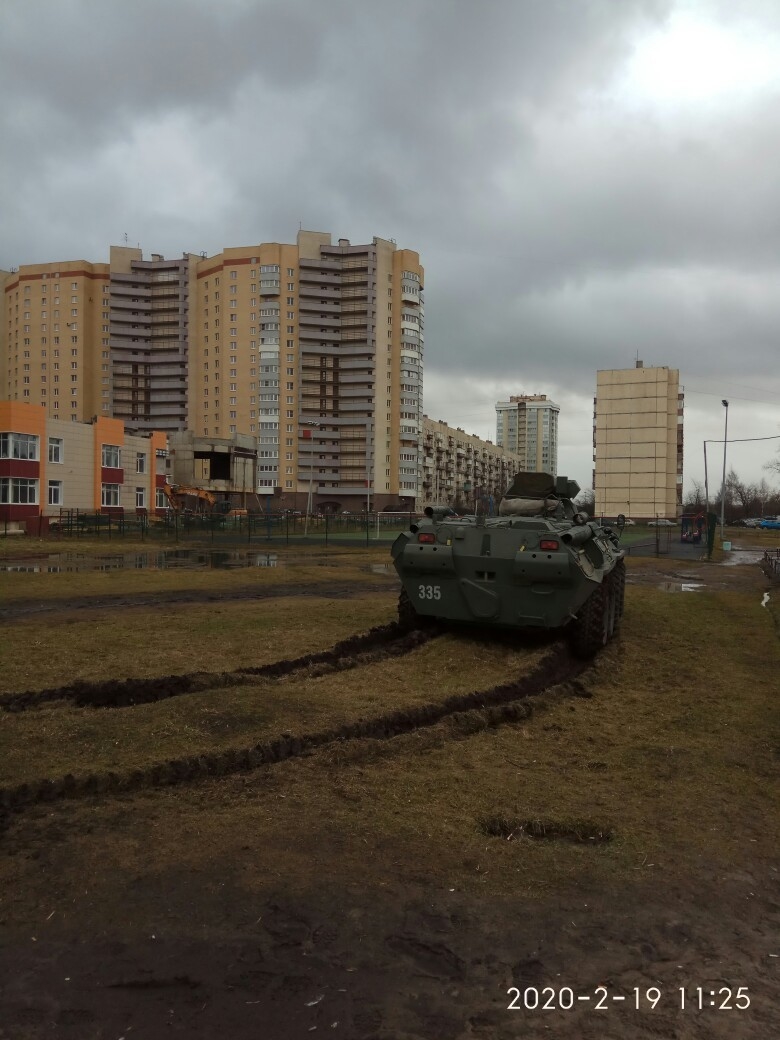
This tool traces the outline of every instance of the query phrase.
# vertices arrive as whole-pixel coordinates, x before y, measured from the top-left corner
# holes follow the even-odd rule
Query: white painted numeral
[[[437,585],[418,585],[418,596],[421,599],[436,600],[441,600],[441,588]]]

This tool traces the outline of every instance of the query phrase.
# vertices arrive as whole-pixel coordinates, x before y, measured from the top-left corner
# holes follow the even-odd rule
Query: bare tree
[[[758,501],[758,487],[754,484],[748,484],[740,480],[736,471],[732,468],[729,472],[726,481],[727,503],[730,499],[734,502],[738,503],[744,516],[750,515],[750,510]]]
[[[593,489],[582,489],[574,499],[574,503],[577,509],[586,512],[590,516],[594,516],[595,506],[595,493]]]
[[[775,473],[780,474],[780,448],[778,448],[778,457],[764,464],[763,468],[771,472]]]
[[[705,499],[703,486],[701,482],[693,480],[691,490],[688,495],[683,504],[683,513],[698,513],[704,510],[705,506]]]

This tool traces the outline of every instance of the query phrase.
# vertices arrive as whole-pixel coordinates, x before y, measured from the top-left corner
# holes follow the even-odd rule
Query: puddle
[[[50,554],[44,558],[38,557],[17,560],[0,564],[0,571],[8,573],[65,573],[124,570],[161,570],[176,569],[197,570],[283,567],[294,565],[324,566],[326,561],[316,561],[306,558],[294,559],[279,556],[275,553],[263,553],[247,551],[231,551],[162,550],[88,557],[72,553]]]
[[[676,582],[661,582],[657,587],[663,591],[672,593],[683,592],[694,592],[705,587],[704,583]]]
[[[764,549],[746,549],[732,548],[729,552],[724,555],[723,566],[750,565],[760,563],[763,559],[764,553]]]
[[[370,572],[376,574],[387,574],[395,571],[395,566],[391,563],[387,563],[385,564],[374,564],[370,565]]]

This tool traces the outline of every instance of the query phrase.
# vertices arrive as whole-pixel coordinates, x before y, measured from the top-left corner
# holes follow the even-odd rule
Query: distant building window
[[[155,499],[156,509],[164,509],[168,504],[166,496],[162,488],[157,488],[156,491]]]
[[[37,435],[14,433],[0,433],[0,458],[8,458],[37,461],[39,457],[38,447],[39,439]]]
[[[38,503],[38,479],[5,477],[0,479],[0,504],[15,504],[34,505]]]
[[[144,474],[147,472],[146,465],[147,458],[146,453],[138,452],[136,455],[136,472],[140,474]]]
[[[136,508],[142,509],[146,507],[146,489],[143,487],[136,487],[135,493],[136,503]]]
[[[121,451],[120,446],[104,444],[102,447],[102,466],[106,468],[121,468]]]
[[[48,480],[48,505],[61,506],[63,502],[62,490],[63,488],[63,482],[58,480]]]
[[[63,438],[50,437],[48,440],[48,459],[49,463],[63,463]]]
[[[101,486],[101,505],[104,507],[114,507],[119,506],[120,485],[112,483],[103,483]]]

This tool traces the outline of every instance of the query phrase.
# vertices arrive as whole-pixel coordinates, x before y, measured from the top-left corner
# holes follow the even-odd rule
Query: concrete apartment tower
[[[615,518],[620,512],[633,519],[675,518],[681,513],[683,461],[683,395],[679,389],[679,371],[665,367],[645,367],[639,359],[633,369],[602,370],[597,373],[597,390],[594,402],[594,485],[596,514]]]
[[[237,433],[254,434],[259,440],[258,479],[260,493],[273,494],[277,488],[287,506],[305,510],[310,491],[313,507],[352,512],[391,505],[413,509],[421,478],[419,451],[422,416],[423,329],[423,273],[418,254],[379,238],[359,246],[341,238],[334,245],[328,233],[300,231],[295,245],[272,243],[232,249],[200,261],[197,268],[197,301],[194,318],[198,333],[190,365],[190,425],[200,436],[229,437]]]
[[[160,254],[152,254],[151,260],[143,260],[141,249],[111,246],[110,253],[110,350],[112,376],[112,415],[133,428],[147,430],[179,431],[187,428],[188,414],[189,309],[195,276],[195,263],[201,258],[184,253],[183,259],[165,260]]]
[[[0,347],[0,399],[44,406],[47,417],[69,421],[89,421],[92,417],[111,415],[111,386],[109,334],[109,265],[78,260],[25,266],[16,271],[0,273],[4,286],[4,316]]]
[[[542,394],[510,396],[509,402],[497,402],[496,407],[496,444],[519,457],[522,469],[531,472],[546,472],[557,476],[558,424],[559,406]]]
[[[258,439],[258,491],[274,498],[274,507],[304,509],[311,493],[313,507],[351,512],[388,506],[412,510],[420,493],[424,327],[423,272],[418,254],[379,237],[361,246],[317,232],[301,231],[295,244],[270,243],[226,249],[214,256],[186,254],[172,261],[155,254],[145,261],[139,248],[111,247],[109,265],[78,261],[28,266],[0,274],[6,307],[0,335],[0,399],[44,405],[51,418],[88,421],[94,416],[115,417],[136,430],[191,431],[199,438],[229,439],[244,434]]]

